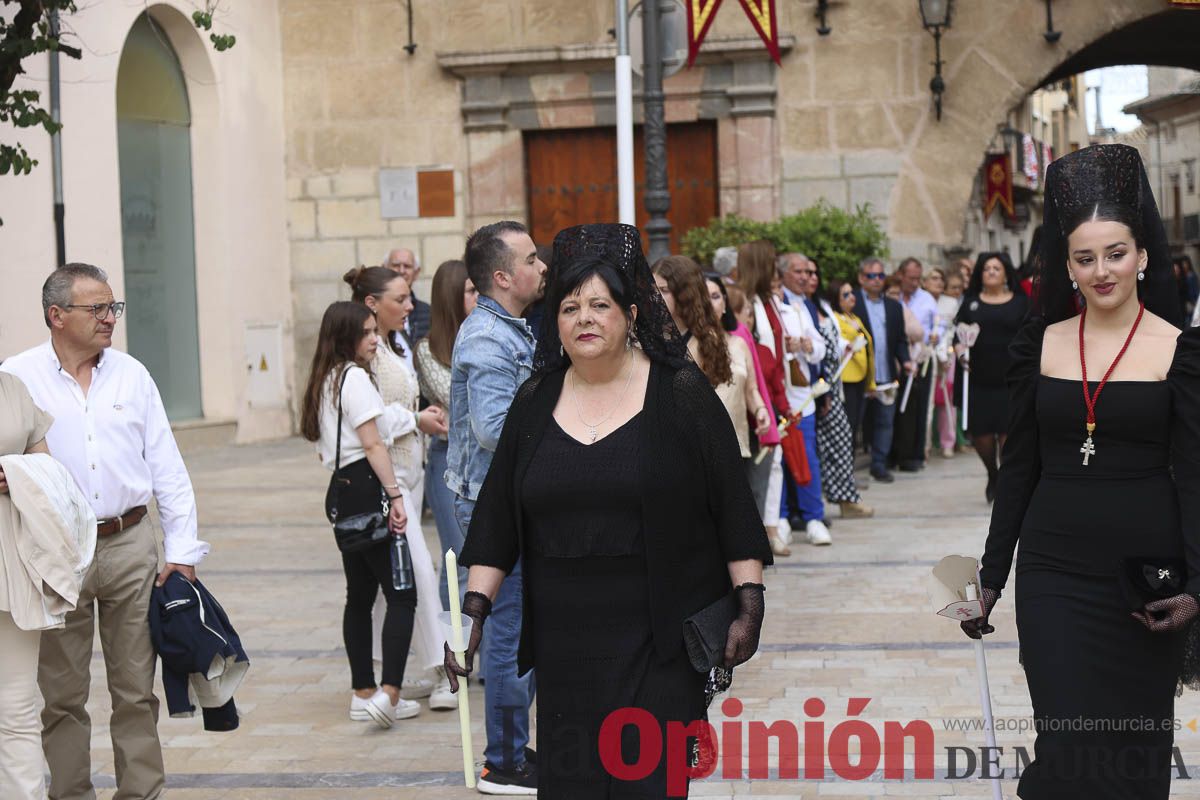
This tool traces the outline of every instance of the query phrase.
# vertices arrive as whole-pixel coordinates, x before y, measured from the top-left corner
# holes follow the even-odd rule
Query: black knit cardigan
[[[692,364],[677,369],[652,361],[641,423],[638,464],[642,494],[642,515],[654,644],[659,658],[666,660],[682,649],[682,620],[731,591],[727,562],[751,559],[772,564],[770,545],[748,483],[731,419],[703,373]],[[510,572],[526,546],[520,501],[522,481],[551,418],[563,387],[565,369],[534,376],[521,386],[512,405],[476,505],[460,561],[464,565],[486,565]],[[523,625],[517,661],[521,675],[533,667],[531,625]],[[528,593],[524,593],[526,621],[529,613]]]

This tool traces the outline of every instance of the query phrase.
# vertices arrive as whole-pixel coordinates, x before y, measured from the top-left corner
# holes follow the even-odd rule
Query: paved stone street
[[[243,725],[234,733],[205,733],[197,720],[163,718],[161,727],[173,800],[300,798],[463,798],[476,796],[462,786],[457,713],[428,711],[387,731],[347,720],[348,670],[341,647],[342,573],[321,505],[326,476],[306,442],[293,440],[262,445],[195,450],[186,455],[199,496],[202,535],[214,548],[199,574],[227,608],[254,664],[237,697]],[[848,698],[871,698],[859,717],[881,734],[887,722],[928,721],[936,735],[935,775],[945,778],[948,746],[981,747],[983,734],[946,731],[943,718],[979,718],[972,648],[953,622],[933,615],[925,592],[930,568],[943,554],[979,552],[988,520],[981,467],[971,453],[946,461],[934,456],[926,472],[898,476],[895,485],[872,485],[864,498],[880,512],[875,520],[835,522],[832,548],[793,544],[794,554],[768,573],[768,613],[761,654],[737,672],[732,694],[746,705],[738,720],[790,721],[803,731],[806,699],[824,701],[825,742],[846,715]],[[865,780],[780,780],[773,754],[771,780],[708,779],[693,785],[693,797],[991,797],[987,785],[976,780],[914,780],[910,742],[904,781],[883,779],[883,759]],[[1005,597],[994,620],[999,632],[987,640],[996,717],[1017,720],[1030,715],[1024,679],[1018,665],[1011,597]],[[94,766],[102,797],[112,797],[113,764],[107,729],[108,697],[99,656],[93,674]],[[1190,772],[1200,771],[1200,735],[1184,727],[1177,737]],[[1013,771],[1015,744],[1032,748],[1032,734],[1003,732],[1001,766]],[[471,687],[477,756],[483,743],[481,690]],[[1200,697],[1186,693],[1176,712],[1185,724],[1200,713]],[[1174,795],[1200,794],[1200,780],[1176,781]],[[428,521],[425,527],[432,551],[438,551],[436,534]],[[1015,782],[1007,781],[1004,795],[1015,798]]]

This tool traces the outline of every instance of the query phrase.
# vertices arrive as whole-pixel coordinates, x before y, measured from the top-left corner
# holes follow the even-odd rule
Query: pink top
[[[735,335],[743,339],[749,347],[753,362],[758,389],[761,397],[766,405],[772,420],[776,420],[776,413],[771,403],[770,396],[753,337],[749,330],[744,324],[739,322],[737,327],[730,335]],[[760,439],[760,444],[768,446],[780,444],[781,440],[776,426],[772,424],[767,432]]]

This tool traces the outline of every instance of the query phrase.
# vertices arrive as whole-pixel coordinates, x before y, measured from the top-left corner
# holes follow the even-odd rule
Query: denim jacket
[[[532,331],[523,319],[511,316],[492,298],[481,295],[474,310],[463,323],[457,335],[452,355],[447,468],[444,477],[448,488],[465,499],[475,501],[486,476],[512,401],[518,389],[531,376],[535,341]]]

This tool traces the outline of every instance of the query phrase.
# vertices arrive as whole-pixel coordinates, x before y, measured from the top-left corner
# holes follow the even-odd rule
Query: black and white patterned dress
[[[831,400],[829,411],[823,416],[817,414],[816,433],[823,489],[827,500],[834,503],[861,502],[861,497],[856,487],[853,470],[854,459],[852,432],[846,412],[839,378],[825,397]],[[821,366],[823,376],[827,380],[836,372],[840,362],[841,352],[837,325],[833,319],[827,315],[818,328],[826,345],[826,354]]]

